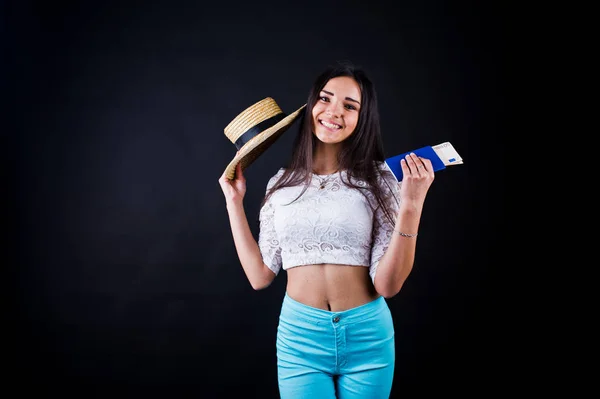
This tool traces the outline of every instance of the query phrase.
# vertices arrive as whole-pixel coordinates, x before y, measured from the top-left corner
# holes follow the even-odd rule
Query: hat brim
[[[227,166],[225,170],[226,177],[230,180],[234,180],[237,164],[241,162],[242,170],[244,170],[249,166],[286,131],[299,116],[306,105],[302,105],[299,109],[285,117],[276,124],[258,134],[245,144]]]

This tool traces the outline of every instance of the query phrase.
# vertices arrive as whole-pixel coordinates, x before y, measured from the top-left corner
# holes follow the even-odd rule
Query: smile
[[[319,120],[320,124],[321,124],[326,127],[330,129],[340,129],[343,127],[340,125],[336,125],[338,124],[331,123],[321,120]]]

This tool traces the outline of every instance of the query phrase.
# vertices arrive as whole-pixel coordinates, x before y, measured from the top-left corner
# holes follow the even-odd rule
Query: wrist
[[[423,205],[423,204],[417,201],[402,201],[400,204],[399,211],[399,215],[402,214],[407,216],[411,216],[413,215],[419,217],[422,211]]]
[[[230,212],[235,212],[241,210],[243,210],[243,202],[241,199],[237,201],[227,201],[226,203],[226,207],[229,213]]]

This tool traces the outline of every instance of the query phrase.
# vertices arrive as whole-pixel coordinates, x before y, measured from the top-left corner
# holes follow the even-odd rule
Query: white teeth
[[[325,126],[329,128],[336,129],[342,128],[341,127],[341,126],[334,124],[333,124],[323,121],[320,122]]]

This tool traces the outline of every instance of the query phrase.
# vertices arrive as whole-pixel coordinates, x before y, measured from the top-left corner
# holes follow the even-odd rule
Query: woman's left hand
[[[400,192],[401,201],[407,203],[411,203],[419,207],[423,205],[425,198],[430,187],[433,182],[435,176],[432,164],[430,160],[425,158],[420,157],[413,153],[409,153],[405,158],[400,161],[403,175]]]

